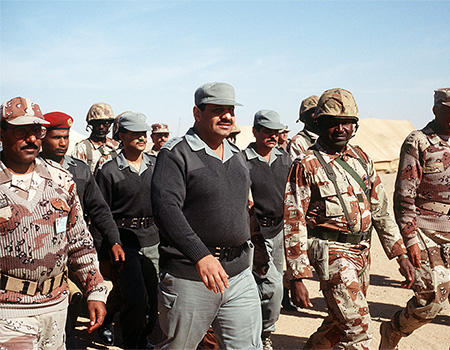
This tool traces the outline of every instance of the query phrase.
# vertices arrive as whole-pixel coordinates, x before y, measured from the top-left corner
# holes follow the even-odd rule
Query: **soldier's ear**
[[[196,122],[199,122],[201,119],[201,113],[202,111],[196,106],[194,106],[193,109],[193,115]]]

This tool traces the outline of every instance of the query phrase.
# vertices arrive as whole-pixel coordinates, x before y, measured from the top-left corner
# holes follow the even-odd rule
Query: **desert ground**
[[[374,338],[371,349],[378,349],[380,339],[379,328],[381,322],[389,320],[392,314],[400,308],[404,307],[407,301],[413,295],[412,291],[401,288],[400,283],[403,279],[398,270],[398,265],[395,260],[389,261],[384,253],[378,238],[374,233],[372,252],[371,283],[368,293],[368,300],[374,327]],[[273,344],[275,349],[301,349],[309,337],[320,325],[327,313],[325,303],[319,290],[319,284],[316,277],[305,282],[309,290],[311,300],[315,307],[291,312],[282,312],[281,316],[276,325],[276,331],[272,336]],[[450,342],[450,309],[447,305],[444,311],[429,324],[416,331],[413,335],[402,339],[399,346],[399,350],[449,350]],[[95,331],[91,336],[85,332],[87,319],[81,317],[77,332],[80,349],[122,349],[115,346],[107,347],[101,344]],[[391,198],[395,174],[381,174],[385,186]],[[116,343],[120,345],[120,337],[118,324],[116,322]]]

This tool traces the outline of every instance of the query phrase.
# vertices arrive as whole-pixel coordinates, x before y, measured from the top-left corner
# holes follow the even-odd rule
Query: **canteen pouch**
[[[308,238],[308,256],[311,264],[315,269],[319,276],[320,280],[329,280],[329,252],[328,243],[326,240],[322,240],[317,238]]]

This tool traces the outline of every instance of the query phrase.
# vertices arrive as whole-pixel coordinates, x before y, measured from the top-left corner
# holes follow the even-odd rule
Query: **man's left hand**
[[[415,278],[415,271],[414,267],[410,261],[409,258],[404,258],[399,261],[400,269],[401,274],[405,277],[405,281],[402,282],[401,285],[404,288],[410,288]]]
[[[101,301],[98,301],[94,300],[92,301],[88,301],[88,308],[90,320],[90,324],[88,328],[88,333],[90,333],[94,330],[99,328],[102,324],[106,315],[106,310],[105,303]]]

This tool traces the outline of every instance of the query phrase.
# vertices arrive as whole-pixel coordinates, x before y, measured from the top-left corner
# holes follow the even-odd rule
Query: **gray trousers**
[[[261,349],[261,311],[257,288],[249,268],[229,279],[230,288],[225,290],[224,294],[214,292],[207,289],[203,282],[174,277],[166,272],[160,283],[159,292],[159,298],[160,326],[168,338],[158,346],[165,349],[196,349],[211,324],[221,348],[228,349]]]
[[[272,238],[265,238],[265,245],[270,258],[268,271],[265,275],[261,276],[254,272],[253,273],[258,288],[261,304],[263,323],[262,322],[263,327],[262,332],[267,334],[275,331],[275,324],[279,317],[281,309],[281,303],[283,296],[283,261],[284,257],[283,238],[283,234],[282,231]]]

